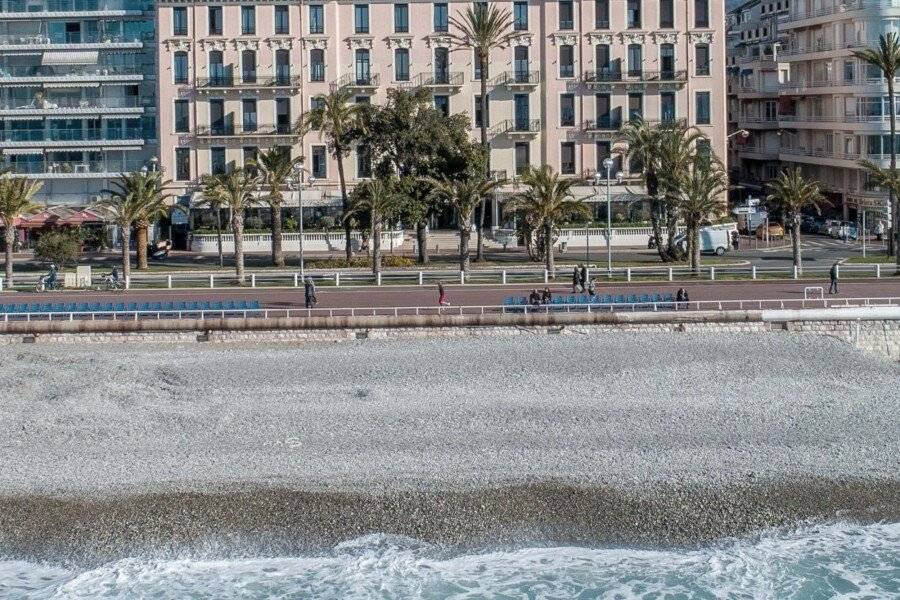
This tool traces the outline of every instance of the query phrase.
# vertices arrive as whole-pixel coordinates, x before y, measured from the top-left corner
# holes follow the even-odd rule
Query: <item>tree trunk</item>
[[[131,269],[130,256],[130,243],[131,235],[130,226],[122,226],[122,256],[123,276],[127,281],[130,276]]]
[[[659,202],[653,199],[650,212],[651,216],[651,223],[653,234],[653,236],[660,259],[664,262],[669,262],[668,254],[662,243],[662,236],[659,209]]]
[[[700,230],[699,223],[691,224],[691,228],[690,234],[692,242],[691,245],[691,267],[693,272],[695,273],[699,272],[700,264],[700,242],[699,244]]]
[[[372,265],[373,273],[376,275],[381,272],[381,228],[376,214],[371,214],[371,234],[372,256]]]
[[[235,269],[236,277],[238,284],[243,285],[245,279],[244,266],[243,243],[244,216],[242,211],[237,211],[233,213],[231,220],[232,230],[234,241],[234,249]]]
[[[481,143],[486,156],[486,178],[490,179],[490,149],[487,134],[487,129],[489,117],[488,113],[487,84],[487,65],[486,56],[479,52],[478,57],[481,72],[480,85],[481,124],[480,131]],[[483,233],[485,206],[485,200],[482,198],[479,209],[479,219],[477,229],[477,242],[476,261],[481,263],[484,259],[483,244]]]
[[[545,257],[545,266],[551,278],[555,279],[555,269],[553,245],[553,229],[552,224],[544,224],[544,231]]]
[[[217,247],[219,263],[220,268],[224,267],[223,248],[222,232],[221,213],[221,207],[216,205],[216,221],[217,243]]]
[[[336,150],[335,155],[337,162],[339,181],[342,199],[342,205],[343,215],[345,218],[350,209],[345,177],[343,161],[343,150]],[[352,230],[349,220],[343,219],[344,223],[345,239],[345,254],[348,265],[352,258],[352,253],[351,236]]]
[[[147,250],[148,244],[148,226],[141,224],[136,227],[136,244],[137,266],[138,270],[146,270],[149,268],[148,263],[148,254]]]
[[[667,227],[667,244],[666,251],[671,261],[677,260],[677,254],[678,254],[675,241],[677,234],[677,225],[678,217],[677,210],[669,203],[667,203],[666,225]]]
[[[461,221],[459,232],[459,267],[461,271],[468,273],[470,264],[469,247],[469,243],[471,232],[469,223],[462,223]]]
[[[799,215],[793,215],[791,227],[793,263],[797,269],[798,273],[802,273],[801,246],[801,242],[800,237],[801,233],[800,228],[800,220]]]
[[[889,209],[892,216],[891,224],[892,226],[889,237],[888,252],[896,256],[896,264],[900,267],[900,223],[897,222],[900,217],[900,209],[898,209],[898,200],[892,191],[889,190]],[[890,168],[893,173],[896,169],[896,110],[894,92],[894,79],[895,73],[890,73],[887,82],[890,116]]]
[[[285,267],[285,259],[283,249],[283,231],[281,209],[281,202],[271,203],[271,242],[272,262],[275,267]]]
[[[427,234],[426,221],[423,220],[416,224],[416,231],[418,250],[418,255],[417,259],[419,264],[428,264],[430,260],[427,247]]]
[[[16,230],[12,223],[12,219],[7,219],[5,226],[5,241],[6,245],[5,252],[5,274],[6,280],[5,285],[5,289],[12,290],[13,286],[13,250],[15,242],[15,238]]]

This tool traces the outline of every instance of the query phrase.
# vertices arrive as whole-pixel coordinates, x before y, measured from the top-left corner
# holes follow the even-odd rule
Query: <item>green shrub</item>
[[[306,266],[311,269],[330,269],[353,268],[363,268],[367,269],[371,268],[371,260],[367,257],[356,257],[349,262],[343,258],[335,258],[315,259],[306,261]],[[403,256],[387,255],[382,255],[382,268],[403,268],[415,266],[415,261],[411,258]]]
[[[415,266],[415,261],[411,258],[403,256],[390,255],[382,256],[382,267],[399,268],[405,268]]]
[[[78,230],[61,230],[44,233],[39,239],[35,247],[35,255],[42,260],[53,262],[61,267],[75,263],[81,252],[82,236]]]

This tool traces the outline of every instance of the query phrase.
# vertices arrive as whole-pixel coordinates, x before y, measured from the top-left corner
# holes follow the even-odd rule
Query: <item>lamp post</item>
[[[286,179],[286,183],[289,189],[298,193],[298,217],[299,239],[299,254],[301,279],[305,279],[304,237],[303,199],[302,195],[303,181],[307,171],[302,161],[294,164],[293,174]],[[310,174],[309,181],[310,186],[314,183],[314,178]]]
[[[611,169],[614,163],[611,157],[604,158],[603,165],[606,170],[606,174],[607,192],[606,196],[607,210],[607,233],[606,237],[607,247],[607,270],[608,278],[612,278],[612,262],[611,239]]]

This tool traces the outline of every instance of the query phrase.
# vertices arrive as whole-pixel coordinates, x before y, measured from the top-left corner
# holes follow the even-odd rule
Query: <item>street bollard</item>
[[[710,280],[715,280],[715,267],[710,267]]]
[[[673,281],[673,269],[674,268],[670,267],[668,269],[668,281]]]
[[[881,273],[880,264],[876,264],[875,267],[875,277],[877,278],[881,278]]]
[[[799,271],[797,265],[794,265],[793,268],[793,279],[795,279],[795,280],[799,278]]]
[[[506,270],[502,270],[501,274],[502,280],[502,284],[505,285],[506,285],[507,281],[507,275]]]
[[[757,270],[755,265],[752,265],[751,268],[751,276],[753,280],[756,280],[757,278]]]
[[[460,284],[465,284],[465,271],[460,271]]]
[[[254,288],[256,287],[256,274],[254,273],[252,274],[251,275],[251,287]]]
[[[172,277],[171,275],[167,275],[167,286],[170,290],[172,287]]]
[[[418,285],[421,286],[423,285],[424,280],[424,276],[422,271],[419,271],[418,274]]]
[[[335,287],[340,287],[340,272],[335,272],[334,276],[335,280]]]
[[[632,277],[631,267],[627,267],[626,270],[626,280],[631,283]]]
[[[212,274],[210,274],[209,279],[209,286],[212,290],[215,287],[214,282],[214,277],[216,277]]]
[[[377,285],[380,286],[382,285],[382,274],[380,271],[378,274],[377,272],[376,281]]]

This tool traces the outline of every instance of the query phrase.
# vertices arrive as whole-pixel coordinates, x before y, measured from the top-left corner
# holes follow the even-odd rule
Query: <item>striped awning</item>
[[[42,65],[93,65],[98,64],[99,51],[46,51],[42,57]]]
[[[21,148],[17,149],[3,149],[3,155],[40,155],[44,154],[44,150],[41,148]]]
[[[100,87],[99,82],[45,82],[43,85],[44,88],[51,88],[55,89],[64,88],[75,88],[96,87]],[[33,86],[38,84],[29,84]]]

